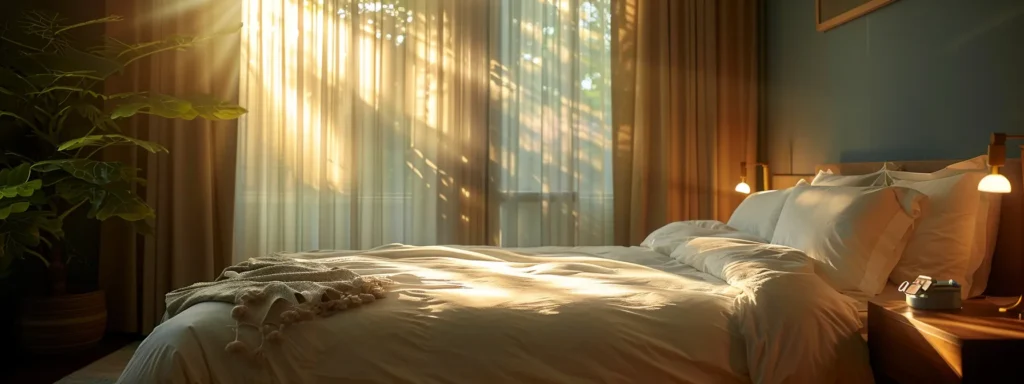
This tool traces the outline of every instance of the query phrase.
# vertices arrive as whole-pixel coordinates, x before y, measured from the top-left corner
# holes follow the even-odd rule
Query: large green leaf
[[[155,115],[167,118],[192,120],[199,114],[193,108],[190,102],[170,96],[157,94],[155,95],[144,95],[135,97],[126,102],[115,107],[110,117],[114,119],[131,117],[139,113],[143,113]]]
[[[43,262],[48,263],[40,255],[30,249],[41,245],[44,239],[41,232],[47,232],[59,239],[63,237],[62,224],[62,217],[58,217],[51,211],[30,210],[20,213],[12,214],[5,220],[0,220],[0,278],[4,271],[14,259],[19,259],[28,254],[40,257]]]
[[[200,95],[191,99],[194,108],[200,117],[209,120],[231,120],[238,119],[248,111],[238,105],[221,100],[208,95]]]
[[[71,159],[60,159],[58,160],[51,160],[41,161],[36,163],[32,165],[32,170],[39,172],[51,172],[62,169],[62,164],[66,162],[73,160]]]
[[[114,108],[110,118],[116,119],[130,117],[140,113],[154,115],[166,118],[192,120],[199,117],[209,120],[229,120],[236,119],[246,113],[245,109],[240,106],[205,95],[188,98],[183,98],[159,94],[150,94],[148,95],[139,95],[128,99],[123,103]]]
[[[104,200],[99,209],[95,214],[96,219],[105,220],[116,216],[128,221],[137,221],[155,217],[155,212],[140,198],[135,194],[128,190],[120,189],[109,189]]]
[[[5,201],[6,202],[0,202],[0,220],[8,219],[9,215],[16,214],[26,212],[32,205],[28,202],[24,201],[14,202],[9,203]]]
[[[20,184],[28,181],[31,175],[31,165],[27,164],[21,164],[15,167],[0,170],[0,185],[11,185]]]
[[[128,221],[135,221],[155,217],[154,211],[140,198],[129,190],[115,185],[98,185],[84,182],[80,180],[72,180],[58,185],[57,190],[58,195],[74,205],[87,200],[90,204],[88,216],[100,220],[105,220],[115,216]]]
[[[141,219],[143,220],[130,221],[134,230],[138,233],[147,236],[155,236],[155,231],[154,227],[150,224],[148,219]]]
[[[75,178],[99,185],[103,185],[121,181],[129,183],[137,181],[136,175],[137,169],[129,167],[122,163],[118,162],[107,162],[84,159],[62,159],[58,160],[51,160],[38,162],[33,165],[33,169],[40,172],[51,172],[59,169],[63,170]]]
[[[56,190],[56,194],[71,204],[76,205],[87,201],[90,205],[88,216],[93,218],[96,212],[98,212],[107,194],[106,190],[100,186],[77,179],[71,179],[58,184]]]
[[[0,199],[18,197],[28,197],[33,195],[35,191],[42,187],[42,181],[38,179],[30,180],[31,174],[31,165],[26,162],[13,168],[0,170]]]
[[[110,116],[110,114],[104,112],[94,105],[90,103],[80,103],[73,106],[73,109],[81,116],[90,121],[93,127],[99,128],[105,131],[112,132],[120,132],[120,128],[114,120]]]
[[[36,190],[39,190],[42,186],[42,180],[38,179],[34,179],[21,184],[8,186],[0,186],[0,199],[15,197],[17,196],[26,197],[32,196]]]
[[[146,92],[121,92],[123,93],[118,93],[106,95],[106,100],[114,100],[130,98],[130,97],[143,96],[147,94]]]
[[[71,150],[83,147],[90,146],[104,147],[114,145],[136,145],[152,153],[162,152],[167,153],[168,149],[157,143],[138,139],[118,134],[106,134],[102,135],[93,135],[81,137],[67,141],[59,146],[58,150],[63,151]]]
[[[10,216],[3,230],[17,242],[30,247],[37,247],[40,243],[40,232],[39,227],[36,223],[37,219],[43,219],[45,214],[39,211],[34,211],[30,212],[22,211],[20,215]]]
[[[57,184],[56,190],[57,195],[74,205],[86,200],[90,202],[95,202],[98,210],[98,205],[102,200],[105,195],[105,190],[95,184],[90,183],[77,179],[69,179]]]
[[[47,212],[45,216],[35,218],[34,224],[41,230],[50,234],[59,239],[64,237],[63,224],[63,219],[72,211],[66,211],[64,214],[59,216],[55,215],[51,212]]]

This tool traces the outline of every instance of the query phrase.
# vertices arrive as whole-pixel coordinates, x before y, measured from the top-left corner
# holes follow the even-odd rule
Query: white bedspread
[[[589,382],[619,383],[872,382],[865,344],[857,333],[860,324],[853,300],[840,295],[815,275],[813,261],[794,249],[721,237],[690,237],[682,230],[670,255],[641,247],[597,247],[509,249],[389,246],[367,251],[300,253],[296,257],[337,262],[361,274],[384,274],[396,281],[387,299],[359,309],[291,327],[282,343],[265,348],[265,362],[224,352],[224,346],[234,338],[229,303],[198,304],[160,325],[140,346],[120,379],[126,383],[323,383],[332,382],[389,383],[566,383]]]

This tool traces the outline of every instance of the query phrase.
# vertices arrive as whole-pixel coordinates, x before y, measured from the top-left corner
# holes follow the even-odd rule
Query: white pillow
[[[966,238],[960,238],[961,241],[968,241],[971,249],[964,275],[950,278],[954,278],[963,285],[964,297],[974,297],[982,294],[986,288],[991,269],[991,259],[994,252],[999,223],[1002,194],[983,193],[976,190],[977,182],[987,174],[987,156],[983,155],[975,158],[950,165],[944,169],[931,173],[887,172],[893,183],[914,188],[913,182],[928,181],[968,174],[960,181],[966,184],[961,188],[968,189],[960,193],[967,198],[977,200],[976,214],[973,220],[972,234]],[[897,270],[901,272],[900,276],[892,276],[891,280],[897,282],[900,278],[909,275],[913,271],[906,271],[898,265]],[[950,263],[951,253],[944,252],[938,257],[940,262]],[[912,257],[905,262],[920,264],[927,261]],[[956,273],[953,271],[943,271],[932,268],[933,272]],[[941,207],[933,207],[933,209],[944,209]],[[953,225],[947,225],[948,229]]]
[[[716,220],[689,220],[685,221],[679,221],[667,224],[650,233],[640,245],[643,247],[652,247],[658,239],[670,237],[674,236],[676,233],[684,231],[690,232],[697,228],[712,231],[726,230],[730,227],[726,224]]]
[[[717,237],[737,239],[758,243],[768,243],[757,236],[738,231],[719,221],[711,220],[690,220],[670,223],[656,230],[647,236],[641,245],[657,252],[667,255],[671,254],[677,246],[694,237]]]
[[[983,172],[987,174],[988,170],[987,159],[987,155],[982,155],[977,157],[952,164],[940,170],[930,173],[924,173],[888,170],[883,168],[890,181],[903,180],[923,181],[958,175],[967,172]]]
[[[882,186],[885,184],[885,168],[869,174],[861,175],[841,175],[833,174],[830,170],[824,171],[819,171],[811,182],[811,186],[836,186],[859,187]]]
[[[755,193],[748,196],[736,209],[731,216],[727,224],[731,227],[743,232],[761,237],[767,242],[772,239],[780,214],[792,188],[781,190],[772,190]]]
[[[890,280],[897,284],[906,281],[911,281],[919,275],[927,275],[937,279],[954,279],[961,284],[963,299],[969,297],[972,279],[970,269],[973,263],[976,221],[978,216],[980,198],[976,186],[981,177],[969,177],[973,174],[962,174],[954,176],[924,181],[895,180],[894,185],[911,188],[929,196],[929,204],[922,209],[922,215],[902,257],[890,276]]]
[[[831,187],[807,186],[793,189],[784,206],[772,239],[773,244],[785,245],[802,250],[820,263],[823,274],[836,289],[850,296],[867,299],[882,291],[908,240],[915,220],[920,213],[920,207],[926,197],[911,189],[898,187]]]

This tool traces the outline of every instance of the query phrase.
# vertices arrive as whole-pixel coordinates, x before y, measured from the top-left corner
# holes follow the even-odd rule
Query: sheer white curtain
[[[245,0],[243,10],[241,103],[251,111],[240,123],[236,208],[235,259],[241,259],[273,252],[318,249],[361,249],[394,242],[413,244],[569,245],[611,243],[610,124],[607,89],[608,54],[591,35],[609,26],[601,17],[600,28],[586,24],[608,9],[600,1],[488,0]],[[603,57],[580,59],[597,49]]]
[[[503,246],[578,245],[609,244],[613,239],[613,214],[611,161],[610,0],[571,1],[563,0],[506,0],[492,14],[492,59],[494,64],[491,88],[492,109],[490,115],[491,173],[498,182],[497,194],[492,199],[491,226]]]

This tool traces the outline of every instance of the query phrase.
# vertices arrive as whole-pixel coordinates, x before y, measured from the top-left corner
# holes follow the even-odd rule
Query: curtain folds
[[[157,212],[154,237],[137,236],[128,224],[115,220],[104,222],[101,230],[100,283],[108,298],[108,325],[111,331],[148,333],[160,320],[164,311],[164,294],[176,288],[215,278],[231,262],[237,122],[222,122],[169,120],[158,118],[135,117],[122,127],[132,135],[161,143],[170,150],[170,154],[152,155],[141,151],[112,148],[104,153],[105,160],[120,161],[137,166],[149,181],[139,192]],[[162,53],[140,61],[126,73],[110,80],[106,85],[108,92],[145,91],[181,95],[210,94],[229,101],[238,101],[238,37],[217,37],[191,50]],[[107,0],[107,12],[124,16],[126,21],[107,25],[107,34],[125,42],[143,42],[175,35],[207,35],[237,27],[240,19],[239,2],[217,0]]]
[[[317,249],[363,249],[394,242],[418,245],[445,244],[487,244],[509,246],[599,244],[611,241],[610,95],[607,50],[610,15],[606,0],[591,1],[503,0],[325,0],[243,1],[241,102],[251,111],[240,123],[235,244],[236,260],[275,252]]]
[[[727,219],[743,197],[731,189],[739,178],[739,162],[753,163],[756,159],[758,94],[758,0],[723,1],[707,0],[619,0],[614,3],[612,22],[613,104],[615,244],[638,244],[652,231],[669,222],[692,219]]]
[[[492,69],[491,94],[492,104],[490,126],[491,175],[493,179],[491,221],[492,243],[512,247],[554,245],[609,245],[613,238],[611,139],[611,67],[609,51],[611,43],[611,0],[559,1],[535,0],[493,1],[491,52]]]
[[[484,244],[486,145],[487,101],[487,0],[412,1],[295,1],[244,1],[241,100],[251,112],[241,120],[237,198],[236,258],[241,259],[281,251],[320,249],[362,249],[394,242],[421,245],[452,243]]]

